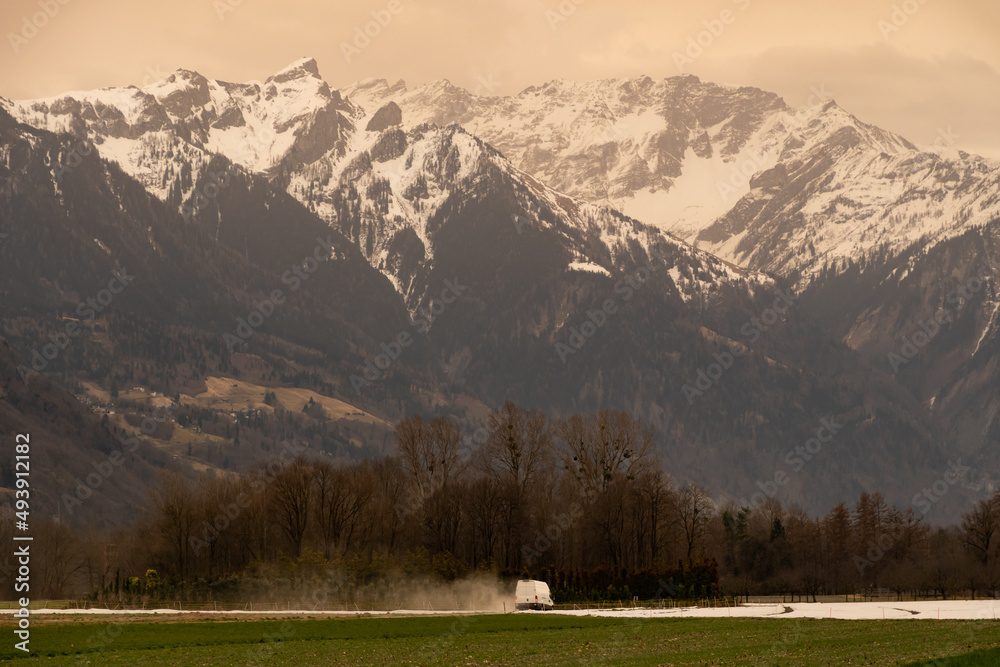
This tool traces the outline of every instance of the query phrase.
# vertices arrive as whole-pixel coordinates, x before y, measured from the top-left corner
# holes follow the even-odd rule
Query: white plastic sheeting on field
[[[996,620],[1000,614],[1000,600],[943,600],[939,601],[894,602],[889,601],[833,603],[782,603],[750,604],[737,607],[678,607],[666,609],[642,608],[559,610],[544,612],[522,612],[617,618],[679,618],[684,617],[713,618],[776,618],[795,619],[799,618],[860,620],[941,619]]]

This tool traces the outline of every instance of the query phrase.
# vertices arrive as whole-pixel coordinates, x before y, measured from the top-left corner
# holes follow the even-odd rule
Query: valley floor
[[[65,665],[355,665],[810,665],[918,665],[944,658],[951,667],[1000,664],[1000,624],[991,621],[947,620],[928,622],[811,619],[784,614],[776,618],[720,618],[608,617],[606,609],[599,618],[561,613],[524,613],[500,615],[340,618],[279,618],[272,612],[264,619],[246,614],[239,620],[172,614],[159,617],[83,614],[47,618],[32,625],[30,664]],[[23,657],[10,639],[0,647],[0,662]],[[0,621],[0,635],[12,636],[12,619],[5,614]],[[740,608],[775,613],[774,606]]]
[[[725,618],[758,618],[861,620],[968,620],[992,621],[1000,618],[1000,600],[946,600],[847,602],[754,602],[733,606],[693,606],[658,608],[646,606],[628,607],[610,607],[609,603],[565,606],[549,611],[511,611],[519,615],[551,616],[556,615],[601,618],[634,619]],[[367,617],[386,618],[483,615],[501,612],[501,604],[497,604],[495,609],[396,609],[380,611],[356,610],[339,610],[279,609],[274,605],[261,609],[211,609],[211,604],[190,604],[188,609],[172,607],[123,610],[95,607],[85,609],[71,608],[65,603],[60,603],[59,607],[32,609],[32,616],[54,621],[60,617],[168,617],[205,619],[253,620],[264,618],[346,618]],[[12,608],[0,608],[0,624],[14,613],[14,604],[6,603]]]

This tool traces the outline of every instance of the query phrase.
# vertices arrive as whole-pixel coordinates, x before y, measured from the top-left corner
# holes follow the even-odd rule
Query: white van
[[[520,580],[517,584],[515,598],[515,609],[551,610],[553,607],[553,602],[548,585],[544,582],[535,580]]]

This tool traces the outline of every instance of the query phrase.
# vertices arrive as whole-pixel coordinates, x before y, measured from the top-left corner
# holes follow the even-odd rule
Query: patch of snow
[[[996,329],[995,324],[997,321],[997,316],[1000,311],[1000,301],[998,301],[985,326],[983,331],[971,356],[974,357],[978,352],[982,344],[982,343],[990,332]]]
[[[611,277],[611,275],[609,271],[603,267],[594,263],[585,261],[574,261],[569,264],[568,269],[570,271],[577,271],[595,273]]]
[[[526,611],[517,613],[599,617],[606,618],[675,618],[686,617],[709,618],[729,618],[833,619],[848,620],[900,620],[904,619],[921,620],[995,620],[1000,609],[996,600],[930,600],[910,602],[856,602],[834,603],[821,602],[813,603],[754,603],[733,607],[677,607],[664,609],[644,608],[560,610],[541,612]]]

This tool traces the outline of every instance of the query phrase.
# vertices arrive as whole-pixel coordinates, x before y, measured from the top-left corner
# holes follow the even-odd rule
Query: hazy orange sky
[[[781,94],[791,105],[803,104],[815,89],[824,91],[861,119],[901,133],[913,142],[926,145],[949,135],[959,148],[1000,158],[1000,2],[993,0],[712,0],[699,2],[602,0],[373,0],[353,1],[177,0],[160,2],[132,0],[4,0],[0,13],[5,42],[0,48],[0,96],[16,99],[50,96],[69,90],[148,83],[181,66],[212,78],[233,81],[260,80],[301,56],[315,56],[325,79],[335,88],[366,77],[406,80],[411,85],[443,78],[479,93],[510,94],[554,78],[583,79],[648,75],[658,79],[689,71],[706,80],[758,86]],[[391,17],[363,49],[345,55],[344,49],[374,16]]]

